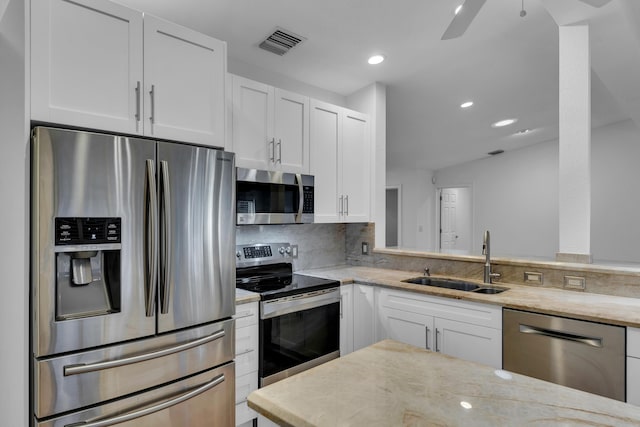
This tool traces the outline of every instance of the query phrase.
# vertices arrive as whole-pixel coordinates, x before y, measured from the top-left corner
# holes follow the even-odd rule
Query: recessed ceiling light
[[[474,105],[473,101],[467,101],[463,103],[459,106],[462,108],[468,108]]]
[[[500,127],[502,127],[510,125],[518,121],[516,120],[518,119],[504,119],[506,120],[501,120],[492,124],[491,126],[495,128]]]
[[[373,55],[368,59],[368,63],[371,65],[376,65],[382,63],[385,59],[386,58],[382,55]]]
[[[456,15],[462,10],[463,5],[461,4],[457,6],[454,12],[455,16]]]

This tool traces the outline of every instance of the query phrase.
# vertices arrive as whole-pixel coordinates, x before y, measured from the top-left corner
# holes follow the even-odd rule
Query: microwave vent
[[[295,34],[287,30],[278,27],[277,29],[258,45],[262,49],[281,56],[285,54],[294,47],[306,40],[306,38]]]

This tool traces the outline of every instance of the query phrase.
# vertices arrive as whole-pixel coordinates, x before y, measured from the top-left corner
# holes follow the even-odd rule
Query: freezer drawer
[[[34,361],[34,413],[36,417],[41,418],[67,411],[74,410],[160,385],[225,363],[234,359],[234,346],[235,336],[234,320],[233,319],[175,333],[100,349]]]
[[[507,370],[619,400],[625,402],[625,328],[616,326],[507,309],[503,311],[503,367]]]
[[[34,425],[38,427],[64,427],[80,425],[87,427],[105,427],[113,425],[120,427],[174,427],[178,426],[201,427],[230,427],[235,425],[235,383],[234,364],[232,362],[223,366],[192,377],[106,404],[45,421],[38,422],[34,419]]]

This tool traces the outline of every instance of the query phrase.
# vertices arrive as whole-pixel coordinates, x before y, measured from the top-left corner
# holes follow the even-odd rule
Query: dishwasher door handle
[[[598,348],[602,348],[602,338],[597,338],[577,335],[566,332],[559,331],[543,328],[523,324],[519,324],[519,330],[521,333],[537,335],[565,340],[579,343]]]

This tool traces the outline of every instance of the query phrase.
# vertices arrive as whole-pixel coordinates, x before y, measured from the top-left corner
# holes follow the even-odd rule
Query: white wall
[[[595,129],[592,133],[592,197],[591,248],[594,262],[617,261],[640,263],[640,129],[631,119],[616,124]]]
[[[401,237],[402,241],[401,245],[403,248],[430,251],[435,251],[435,199],[436,195],[435,188],[431,182],[432,171],[404,168],[386,171],[386,186],[401,186],[402,196]],[[376,222],[376,230],[381,226]]]
[[[480,254],[483,230],[488,229],[492,232],[492,254],[496,256],[553,259],[559,247],[558,139],[436,171],[437,187],[470,185],[473,189],[473,254]],[[638,225],[640,212],[640,192],[637,188],[640,181],[640,129],[631,119],[592,130],[592,190],[591,249],[595,263],[621,262],[640,263],[640,229]],[[424,189],[403,186],[403,196],[411,206],[403,214],[403,219],[411,231],[416,228],[418,219],[412,212],[418,212],[423,205],[435,211],[436,205],[431,203]],[[387,185],[411,181],[419,173],[414,171],[388,171]],[[406,240],[402,246],[412,247],[412,240]],[[430,219],[436,220],[436,215],[428,215]],[[427,228],[435,230],[435,223]],[[416,215],[427,215],[423,212]]]
[[[348,96],[347,103],[348,108],[368,114],[371,121],[371,130],[372,148],[371,157],[370,198],[371,222],[375,222],[377,226],[375,230],[375,247],[384,247],[385,233],[385,197],[386,175],[386,86],[380,83],[374,83]]]
[[[28,184],[27,180],[28,156],[28,126],[26,109],[25,26],[25,10],[28,0],[11,0],[0,22],[0,198],[2,205],[0,209],[3,243],[0,248],[0,287],[2,291],[0,301],[0,424],[4,426],[28,426],[28,363],[29,359],[28,344],[29,327],[28,314],[29,289],[28,274]]]

